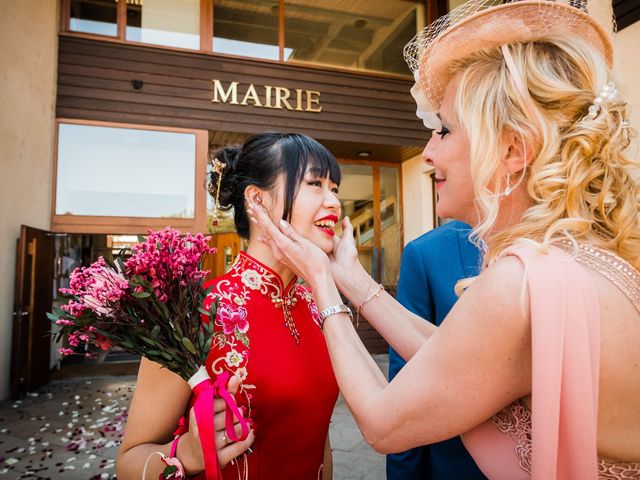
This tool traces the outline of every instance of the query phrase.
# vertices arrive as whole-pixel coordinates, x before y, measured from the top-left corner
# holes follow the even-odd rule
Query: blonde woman
[[[471,0],[419,34],[405,50],[418,81],[414,89],[419,115],[434,132],[422,155],[435,169],[439,197],[437,214],[473,224],[477,243],[484,247],[484,271],[475,279],[466,281],[462,295],[440,328],[428,324],[401,307],[372,280],[359,263],[348,218],[344,222],[344,234],[329,258],[284,222],[274,225],[259,205],[252,205],[249,212],[278,259],[309,282],[324,322],[324,332],[338,384],[366,440],[380,453],[394,452],[460,435],[483,473],[492,479],[553,479],[640,478],[640,269],[639,162],[626,156],[630,133],[625,104],[611,77],[612,47],[609,33],[586,14],[587,4],[574,7],[550,1],[523,0],[488,7],[486,0]],[[345,295],[408,362],[391,383],[387,383],[359,340],[338,291]]]

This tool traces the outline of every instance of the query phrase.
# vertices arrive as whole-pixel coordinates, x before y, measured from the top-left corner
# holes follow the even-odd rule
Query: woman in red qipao
[[[275,220],[285,219],[328,254],[333,248],[333,229],[342,214],[336,192],[341,178],[336,159],[318,142],[304,135],[267,133],[251,137],[243,145],[224,147],[217,152],[208,185],[217,206],[233,207],[235,224],[239,235],[249,240],[247,250],[240,253],[230,271],[205,285],[213,288],[203,307],[208,310],[214,301],[218,302],[215,324],[216,339],[207,365],[211,377],[226,370],[233,375],[229,387],[246,417],[251,420],[252,430],[246,440],[231,443],[224,431],[224,415],[215,415],[215,443],[224,479],[330,479],[332,474],[328,427],[338,390],[318,320],[318,312],[310,291],[299,283],[294,274],[275,259],[270,247],[258,239],[259,231],[250,224],[245,209],[246,201],[261,203]],[[117,465],[118,479],[139,479],[148,456],[158,450],[170,456],[173,430],[189,406],[191,390],[183,379],[151,362],[143,359]],[[180,461],[186,474],[203,478],[204,462],[192,412],[188,429],[181,438],[172,456]],[[165,466],[159,458],[151,458],[147,470],[146,479],[157,479]],[[252,454],[244,454],[251,444]]]

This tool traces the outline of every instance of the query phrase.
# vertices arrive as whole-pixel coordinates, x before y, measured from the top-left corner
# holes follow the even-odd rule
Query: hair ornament
[[[599,95],[594,99],[593,103],[589,106],[588,111],[587,118],[592,120],[596,118],[599,113],[600,113],[603,102],[611,102],[618,99],[618,92],[616,87],[613,81],[610,81],[603,87]]]
[[[223,174],[223,172],[227,165],[219,160],[216,156],[214,159],[209,161],[212,169],[212,173],[217,174],[217,178],[215,188],[210,179],[208,186],[208,190],[214,201],[213,210],[213,216],[212,223],[214,226],[218,225],[218,213],[220,209],[219,196],[220,195],[221,181]]]
[[[619,98],[618,91],[613,81],[609,81],[601,90],[599,95],[594,99],[593,103],[589,106],[587,115],[583,118],[589,120],[594,120],[599,114],[603,105],[620,99]],[[628,119],[623,119],[621,123],[621,128],[625,129],[630,127],[630,123]]]

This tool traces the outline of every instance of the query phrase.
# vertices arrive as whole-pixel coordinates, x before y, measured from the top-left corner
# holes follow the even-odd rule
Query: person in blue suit
[[[453,288],[460,279],[476,276],[479,272],[480,262],[479,249],[468,240],[472,228],[457,220],[430,231],[406,245],[403,253],[398,288],[397,299],[401,304],[414,313],[437,325],[442,322],[458,298]],[[465,449],[459,437],[438,443],[387,456],[387,480],[473,480],[485,478]],[[389,352],[389,381],[395,376],[406,362],[390,347]]]

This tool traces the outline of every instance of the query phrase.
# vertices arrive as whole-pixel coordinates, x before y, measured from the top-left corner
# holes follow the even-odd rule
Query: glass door
[[[343,215],[349,216],[354,229],[354,238],[361,263],[372,277],[382,284],[388,292],[395,296],[398,280],[402,247],[402,233],[400,175],[399,165],[388,163],[351,163],[347,160],[341,162],[342,178],[339,195]],[[372,353],[385,353],[388,347],[386,342],[368,323],[365,318],[361,318],[356,328],[366,348]],[[338,235],[343,233],[338,229]]]
[[[399,167],[373,164],[353,164],[341,161],[342,179],[339,196],[341,203],[343,216],[349,216],[354,229],[354,238],[358,249],[360,261],[369,273],[393,293],[396,287],[399,273],[402,238]]]
[[[354,236],[359,254],[360,262],[371,275],[377,278],[378,266],[375,244],[374,194],[373,175],[373,167],[369,165],[349,164],[341,164],[342,180],[340,187],[340,198],[343,216],[349,216],[354,229]],[[342,235],[341,223],[338,228],[338,234]]]
[[[379,192],[380,212],[379,216],[380,224],[379,244],[380,258],[380,275],[379,280],[391,294],[395,296],[399,276],[403,239],[400,192],[399,167],[379,167]]]

